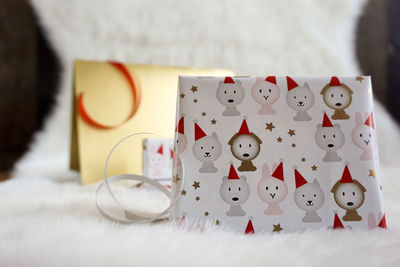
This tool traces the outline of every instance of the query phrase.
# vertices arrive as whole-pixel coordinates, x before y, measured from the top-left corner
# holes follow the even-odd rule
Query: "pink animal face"
[[[154,152],[150,155],[149,160],[149,166],[153,169],[157,169],[163,166],[164,164],[164,157],[156,152]]]
[[[271,104],[275,103],[278,99],[280,95],[280,90],[278,86],[272,83],[268,82],[264,80],[261,80],[256,82],[251,91],[252,93],[253,99],[257,102],[261,104]]]
[[[180,155],[184,151],[187,145],[187,140],[186,136],[180,133],[177,133],[175,138],[175,142],[174,151],[177,151]]]
[[[279,203],[283,201],[286,197],[288,193],[288,188],[285,182],[282,181],[273,177],[269,177],[267,178],[263,178],[259,183],[257,189],[258,194],[261,200],[262,200],[267,203]]]
[[[285,182],[281,180],[271,176],[269,169],[268,164],[264,164],[262,172],[263,172],[263,176],[259,183],[258,182],[257,189],[258,195],[262,201],[270,204],[275,203],[279,203],[283,201],[287,197],[288,193],[288,188]],[[272,169],[276,169],[276,164],[274,164]]]
[[[375,144],[375,130],[371,127],[366,125],[365,122],[361,116],[361,114],[357,112],[356,115],[356,125],[352,132],[352,139],[355,145],[364,150],[372,150]]]

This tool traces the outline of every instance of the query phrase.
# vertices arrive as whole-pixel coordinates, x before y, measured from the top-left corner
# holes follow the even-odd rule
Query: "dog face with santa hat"
[[[294,195],[294,199],[298,207],[307,212],[302,220],[302,221],[306,223],[310,223],[321,222],[322,219],[318,216],[317,211],[323,206],[325,199],[324,193],[320,186],[318,181],[315,179],[310,183],[307,182],[297,169],[296,165],[294,167],[295,177],[295,181],[296,187]]]
[[[297,112],[296,116],[292,119],[295,121],[310,121],[312,118],[308,115],[307,111],[314,105],[315,100],[314,95],[311,90],[310,86],[306,82],[303,86],[299,86],[291,77],[286,77],[287,81],[288,91],[286,95],[286,99],[288,106]]]
[[[345,119],[349,119],[350,117],[344,110],[349,107],[352,101],[352,96],[353,92],[348,86],[343,83],[341,83],[337,77],[333,76],[328,84],[322,89],[320,93],[323,97],[323,99],[326,105],[336,111],[334,113],[332,116],[332,119],[337,120]]]
[[[197,160],[203,163],[202,167],[199,170],[200,173],[210,173],[217,172],[217,168],[214,166],[213,162],[219,158],[222,152],[222,146],[218,138],[216,133],[214,132],[210,135],[206,135],[202,129],[198,125],[195,120],[195,141],[193,145],[193,154]]]
[[[338,180],[332,188],[331,191],[334,195],[334,199],[338,206],[346,210],[346,214],[342,217],[344,221],[361,221],[362,217],[357,213],[357,209],[361,207],[364,202],[365,198],[365,194],[366,190],[364,186],[362,186],[360,182],[352,178],[347,163],[343,172],[341,180]]]
[[[232,164],[231,164],[228,176],[223,176],[222,183],[220,189],[220,196],[227,204],[231,206],[230,210],[225,214],[228,216],[244,216],[246,213],[241,207],[242,204],[246,202],[249,198],[250,194],[250,189],[249,185],[245,176],[238,176]]]
[[[252,160],[258,156],[260,152],[260,146],[262,143],[261,139],[253,133],[249,131],[246,120],[248,118],[244,117],[242,124],[238,132],[229,140],[228,144],[230,145],[232,154],[238,159],[242,161],[241,166],[237,169],[240,171],[255,171],[257,168],[252,164]]]
[[[244,90],[241,84],[241,81],[234,81],[232,77],[225,77],[224,81],[220,81],[216,93],[216,95],[219,102],[226,107],[224,112],[222,114],[225,116],[239,116],[240,114],[236,107],[238,105],[243,101],[245,95]]]
[[[276,102],[279,98],[280,94],[280,89],[277,85],[276,78],[275,76],[269,76],[265,79],[261,78],[261,79],[257,78],[256,82],[252,88],[251,91],[253,99],[262,106],[258,112],[258,114],[274,114],[277,112],[272,108],[272,104]]]
[[[338,156],[337,151],[343,147],[345,142],[345,137],[343,132],[339,124],[332,124],[325,112],[323,118],[323,123],[317,125],[317,130],[315,134],[315,140],[318,147],[327,152],[323,160],[325,162],[335,162],[343,160]]]

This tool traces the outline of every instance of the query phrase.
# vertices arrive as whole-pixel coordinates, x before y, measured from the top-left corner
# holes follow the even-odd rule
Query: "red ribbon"
[[[131,92],[132,90],[132,95],[133,99],[132,104],[133,105],[132,110],[128,117],[121,123],[116,125],[108,126],[110,125],[105,125],[94,120],[88,113],[84,105],[83,98],[85,93],[81,93],[78,98],[77,106],[79,113],[84,121],[90,125],[97,128],[106,129],[112,129],[117,127],[131,119],[134,116],[138,109],[141,101],[141,87],[139,82],[136,77],[131,75],[126,67],[122,64],[118,62],[109,61],[108,63],[115,67],[116,69],[120,71],[127,80],[130,86]]]

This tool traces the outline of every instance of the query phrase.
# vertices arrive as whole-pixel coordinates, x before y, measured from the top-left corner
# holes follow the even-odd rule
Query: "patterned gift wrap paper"
[[[202,222],[209,222],[231,228],[243,233],[297,231],[312,228],[353,228],[369,229],[379,227],[386,228],[373,107],[373,101],[370,77],[301,77],[275,76],[253,77],[206,77],[182,76],[179,80],[173,171],[172,195],[176,201],[171,213],[171,219],[179,221],[189,218]]]

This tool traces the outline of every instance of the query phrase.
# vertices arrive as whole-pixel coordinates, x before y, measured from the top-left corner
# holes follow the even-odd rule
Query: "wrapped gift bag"
[[[181,221],[186,218],[225,226],[244,233],[295,231],[311,228],[356,228],[365,229],[377,227],[386,227],[384,212],[371,84],[370,77],[282,77],[278,76],[258,77],[208,77],[180,76],[179,81],[173,171],[172,196],[175,201],[170,214],[171,220]],[[180,93],[190,97],[181,98]]]

